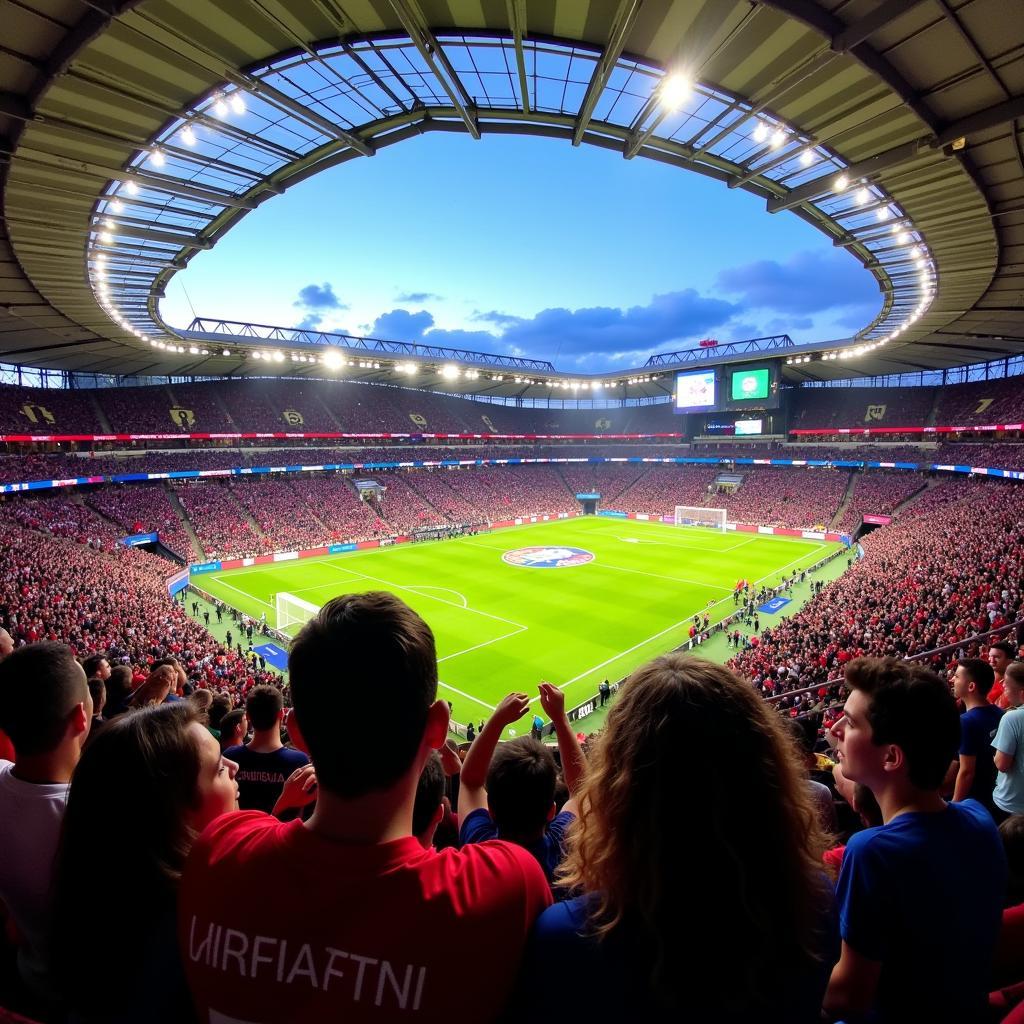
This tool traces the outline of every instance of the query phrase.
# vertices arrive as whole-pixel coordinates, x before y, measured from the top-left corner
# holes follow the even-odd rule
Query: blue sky
[[[851,256],[792,214],[767,215],[763,200],[697,174],[568,142],[544,139],[430,134],[320,174],[245,216],[211,252],[201,253],[169,284],[161,312],[173,326],[186,326],[196,314],[285,326],[304,325],[348,333],[546,358],[565,371],[593,371],[638,366],[653,352],[689,347],[703,337],[732,340],[786,331],[798,342],[846,338],[876,314],[882,301],[873,279]]]

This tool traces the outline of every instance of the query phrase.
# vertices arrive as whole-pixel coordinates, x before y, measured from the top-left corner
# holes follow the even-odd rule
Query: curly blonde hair
[[[626,681],[594,751],[580,795],[580,810],[557,881],[578,893],[589,893],[590,932],[600,941],[623,929],[631,951],[646,968],[650,999],[666,1008],[682,1004],[740,1010],[776,1005],[792,982],[792,969],[815,961],[828,886],[820,860],[825,843],[795,746],[779,717],[750,686],[720,664],[672,653],[641,667]]]

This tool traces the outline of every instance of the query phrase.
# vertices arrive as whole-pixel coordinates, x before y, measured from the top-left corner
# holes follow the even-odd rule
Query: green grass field
[[[782,573],[811,565],[839,545],[792,538],[727,533],[648,522],[590,517],[541,523],[462,538],[237,569],[198,577],[195,582],[205,591],[253,617],[265,614],[274,625],[274,594],[286,591],[320,606],[340,593],[383,589],[397,594],[424,617],[436,635],[443,695],[453,703],[453,718],[461,723],[486,717],[500,699],[513,689],[535,693],[538,681],[547,680],[565,689],[569,708],[592,696],[602,678],[619,679],[641,663],[685,641],[692,616],[711,606],[712,622],[733,612],[732,587],[740,577],[775,584]],[[505,563],[503,552],[532,546],[577,547],[595,555],[591,562],[560,568],[537,568]]]

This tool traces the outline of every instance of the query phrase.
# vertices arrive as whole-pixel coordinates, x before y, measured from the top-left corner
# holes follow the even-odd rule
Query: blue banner
[[[135,546],[150,543],[156,543],[158,540],[158,534],[154,532],[126,536],[120,539],[121,544],[127,546]]]
[[[189,570],[191,575],[195,575],[219,571],[221,568],[221,561],[217,560],[204,563],[195,564],[191,565]]]
[[[597,511],[597,515],[600,516],[620,518],[627,518],[627,513],[622,511],[605,509],[601,509]]]
[[[334,554],[352,551],[357,549],[357,543],[344,543],[342,544],[333,544],[328,546],[328,553]]]
[[[786,605],[791,603],[791,599],[777,596],[762,604],[756,611],[767,614],[776,614]]]
[[[589,492],[587,493],[577,493],[575,497],[578,500],[599,500],[602,495],[598,492]]]

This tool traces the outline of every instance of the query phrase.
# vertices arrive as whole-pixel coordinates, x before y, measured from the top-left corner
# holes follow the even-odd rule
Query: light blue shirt
[[[1009,772],[998,772],[992,800],[1003,811],[1013,814],[1024,813],[1024,741],[1024,708],[1017,708],[1006,712],[1001,719],[992,745],[996,750],[1014,758],[1014,764]]]

